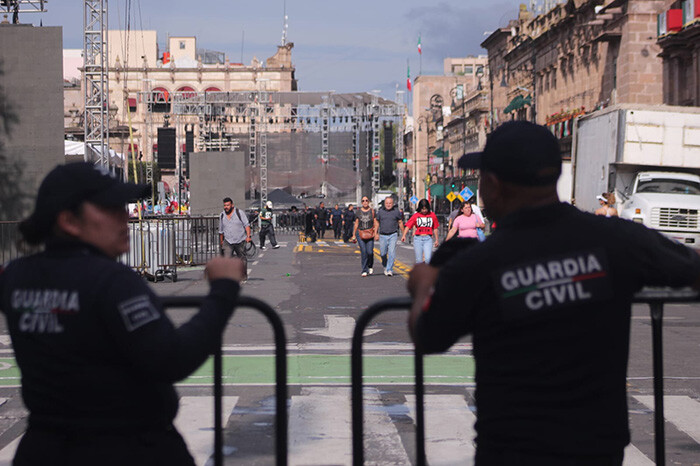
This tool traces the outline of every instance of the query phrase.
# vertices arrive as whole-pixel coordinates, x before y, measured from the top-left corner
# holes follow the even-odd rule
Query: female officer
[[[161,303],[140,276],[114,259],[129,250],[126,203],[147,196],[149,186],[122,183],[87,162],[59,166],[49,173],[40,186],[33,214],[19,226],[27,243],[45,245],[45,251],[11,262],[0,275],[0,308],[6,316],[17,362],[22,374],[22,395],[29,412],[28,428],[19,445],[13,465],[143,465],[147,464],[194,465],[193,459],[172,423],[178,408],[178,397],[172,385],[197,369],[213,351],[232,312],[244,272],[239,260],[218,258],[208,263],[205,272],[212,287],[201,309],[188,322],[176,329],[164,313]]]

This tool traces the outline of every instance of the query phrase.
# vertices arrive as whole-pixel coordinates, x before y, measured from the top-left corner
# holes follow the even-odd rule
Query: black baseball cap
[[[525,121],[510,121],[499,126],[488,138],[483,151],[464,154],[458,161],[458,167],[465,169],[477,169],[492,172],[502,180],[520,185],[531,186],[542,186],[555,184],[561,173],[562,162],[559,141],[546,127]]]
[[[101,206],[110,207],[124,206],[129,202],[144,198],[150,195],[151,189],[150,185],[141,184],[125,183],[118,179],[107,170],[93,164],[85,162],[79,162],[59,165],[49,172],[42,182],[39,188],[34,211],[26,221],[43,230],[51,228],[59,212],[75,208],[85,200]]]

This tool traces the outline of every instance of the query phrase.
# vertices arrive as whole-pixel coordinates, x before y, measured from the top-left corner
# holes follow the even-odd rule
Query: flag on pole
[[[422,50],[421,39],[420,34],[419,34],[417,46],[418,53],[421,55],[422,55]]]
[[[406,84],[408,92],[412,91],[412,88],[410,74],[410,67],[408,63],[407,61],[407,80]]]

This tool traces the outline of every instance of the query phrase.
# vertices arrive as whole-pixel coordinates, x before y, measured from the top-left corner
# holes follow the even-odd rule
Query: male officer
[[[420,340],[427,352],[445,351],[463,335],[472,334],[476,364],[477,449],[475,465],[620,465],[629,437],[626,398],[626,377],[632,296],[643,286],[700,286],[700,257],[690,249],[640,225],[620,219],[597,217],[558,201],[556,184],[562,168],[558,140],[544,127],[521,121],[504,123],[491,134],[482,153],[463,155],[459,167],[481,169],[481,196],[490,216],[498,222],[498,229],[485,241],[457,254],[439,269],[425,264],[417,265],[410,275],[408,286],[414,300],[410,321],[413,337]]]
[[[160,464],[194,466],[194,460],[172,423],[178,408],[178,397],[173,385],[197,369],[213,352],[235,304],[245,269],[237,259],[214,258],[204,269],[211,289],[200,310],[187,322],[176,328],[165,314],[161,302],[144,280],[128,267],[115,260],[129,250],[127,202],[146,197],[149,186],[123,183],[87,163],[60,165],[48,174],[39,188],[34,213],[19,226],[26,242],[45,245],[45,251],[13,261],[0,274],[0,309],[5,314],[17,362],[22,373],[22,396],[29,411],[28,428],[17,449],[13,465],[106,465],[110,466]]]

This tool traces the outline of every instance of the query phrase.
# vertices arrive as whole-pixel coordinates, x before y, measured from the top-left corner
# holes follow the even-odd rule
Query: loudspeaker
[[[158,166],[162,169],[170,169],[174,170],[176,167],[176,132],[175,128],[167,127],[169,128],[158,128],[157,138],[158,136]]]

